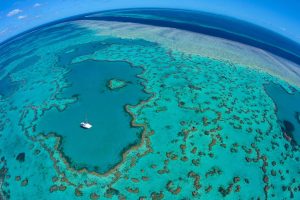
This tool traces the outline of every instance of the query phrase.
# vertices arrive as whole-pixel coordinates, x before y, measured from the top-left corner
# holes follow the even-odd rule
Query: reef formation
[[[276,103],[266,92],[265,84],[279,84],[287,92],[299,91],[298,78],[295,74],[290,77],[282,72],[280,67],[271,68],[268,64],[274,62],[275,57],[266,56],[258,49],[240,50],[241,45],[225,40],[221,40],[225,52],[217,57],[221,49],[213,53],[217,45],[213,46],[209,49],[202,48],[201,44],[190,46],[193,37],[186,37],[178,42],[177,35],[195,34],[174,29],[129,23],[86,20],[62,23],[48,27],[26,36],[20,41],[3,50],[0,62],[2,66],[0,80],[9,77],[13,87],[7,87],[9,91],[1,92],[0,109],[1,150],[0,175],[1,197],[11,199],[65,199],[77,197],[83,199],[179,199],[190,198],[217,199],[221,198],[234,199],[269,199],[300,198],[300,187],[299,178],[300,147],[284,137],[282,128],[277,116]],[[56,130],[39,132],[42,120],[52,113],[64,113],[83,102],[82,92],[77,94],[67,92],[75,82],[68,77],[80,64],[92,62],[128,63],[132,68],[141,69],[131,84],[114,77],[100,83],[105,87],[115,90],[114,95],[120,94],[132,85],[143,91],[144,97],[121,106],[119,110],[128,117],[127,128],[138,130],[133,140],[124,147],[118,156],[119,161],[102,170],[89,167],[86,163],[77,161],[78,167],[74,166],[76,159],[68,158],[63,147],[68,135],[64,135]],[[98,140],[99,145],[105,144],[105,140]],[[130,96],[135,96],[137,90],[133,90]],[[108,143],[113,150],[115,143]],[[111,140],[123,140],[121,136]],[[286,130],[292,127],[285,123]],[[197,40],[205,36],[199,35]]]
[[[127,82],[122,80],[115,79],[111,79],[110,81],[109,79],[107,86],[110,90],[114,90],[122,88],[126,86],[127,84]]]

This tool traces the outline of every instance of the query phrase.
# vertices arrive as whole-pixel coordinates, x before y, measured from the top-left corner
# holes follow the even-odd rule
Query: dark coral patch
[[[18,160],[20,162],[24,162],[25,160],[25,153],[23,152],[21,153],[19,153],[16,158],[16,160]]]
[[[285,131],[289,133],[293,132],[295,129],[294,125],[289,121],[288,120],[284,120],[283,122],[284,128],[285,126]]]
[[[105,197],[106,197],[110,198],[114,196],[119,195],[120,191],[119,193],[119,190],[112,188],[108,188],[105,193]]]
[[[222,195],[223,197],[227,196],[230,192],[229,190],[224,188],[225,187],[220,186],[218,189],[218,190]]]
[[[293,133],[295,129],[294,125],[289,121],[285,120],[282,123],[281,130],[282,128],[284,138],[289,141],[290,141],[292,145],[298,145],[294,137]]]

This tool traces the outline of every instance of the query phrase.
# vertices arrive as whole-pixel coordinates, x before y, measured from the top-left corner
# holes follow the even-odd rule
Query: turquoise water
[[[10,78],[11,77],[7,76],[1,80],[0,81],[0,96],[2,96],[2,98],[6,98],[13,94],[17,89],[19,84],[17,82],[13,82]]]
[[[297,125],[294,116],[299,98],[297,90],[292,95],[288,94],[277,85],[288,87],[288,83],[270,75],[244,66],[207,58],[197,54],[184,53],[165,46],[136,38],[132,36],[128,39],[97,33],[86,23],[83,29],[76,21],[48,27],[23,37],[19,43],[13,43],[0,51],[1,79],[1,93],[6,95],[0,101],[0,199],[183,199],[300,199],[299,174],[300,149],[298,144],[294,144],[284,138],[281,121],[286,119],[294,125],[295,131]],[[106,84],[113,79],[125,81],[127,86],[111,91]],[[84,120],[86,115],[93,125],[93,129],[85,130],[79,127],[80,122]],[[266,90],[266,84],[275,83]],[[124,28],[130,25],[118,24]]]
[[[15,93],[19,87],[22,83],[21,82],[23,81],[15,81],[11,80],[11,78],[8,73],[8,75],[1,79],[0,82],[0,96],[2,96],[2,98],[7,98],[12,95],[13,95],[14,91]],[[17,71],[21,70],[21,69],[34,64],[38,59],[38,57],[37,56],[33,56],[26,59],[22,62],[22,64],[17,65],[11,73],[17,72]],[[9,62],[10,58],[9,60],[8,58],[8,64]],[[16,59],[15,57],[14,59]]]
[[[141,68],[136,68],[124,62],[116,62],[94,61],[91,60],[69,66],[71,70],[67,75],[67,82],[72,85],[65,89],[61,96],[66,98],[74,95],[78,95],[78,101],[70,106],[63,112],[59,112],[54,109],[46,113],[39,123],[37,131],[46,133],[50,132],[54,132],[63,137],[61,148],[62,152],[68,157],[72,164],[76,169],[86,167],[91,171],[93,170],[102,173],[104,173],[118,163],[122,159],[121,152],[129,146],[139,142],[139,138],[142,130],[138,128],[132,128],[130,124],[131,116],[124,110],[127,104],[134,105],[147,98],[147,94],[145,94],[139,80],[136,76],[142,72]],[[117,91],[112,91],[107,88],[107,83],[112,77],[130,82],[128,86]],[[93,124],[93,128],[88,130],[83,129],[78,125],[85,120],[85,116],[88,116],[88,121]]]
[[[297,142],[295,143],[300,144],[300,114],[299,116],[300,110],[300,93],[296,91],[291,94],[278,85],[274,84],[271,84],[266,86],[266,90],[271,97],[274,101],[276,105],[277,111],[277,115],[282,128],[290,135],[293,141],[291,142]]]

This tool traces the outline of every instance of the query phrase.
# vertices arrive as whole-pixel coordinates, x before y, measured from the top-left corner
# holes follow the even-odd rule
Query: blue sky
[[[120,8],[143,7],[162,7],[179,8],[206,11],[218,14],[223,14],[251,22],[265,27],[288,37],[300,43],[300,0],[0,0],[0,42],[5,40],[14,35],[34,27],[48,22],[66,17],[88,12]]]

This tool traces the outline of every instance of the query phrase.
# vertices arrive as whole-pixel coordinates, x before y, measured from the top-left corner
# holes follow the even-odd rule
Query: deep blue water
[[[126,22],[133,22],[165,27],[171,27],[205,34],[235,41],[246,44],[266,50],[274,54],[300,64],[300,45],[297,43],[276,33],[257,25],[226,16],[219,15],[203,12],[172,9],[131,9],[127,10],[123,10],[111,12],[110,11],[104,12],[96,17],[87,15],[86,18],[96,20],[104,20]],[[162,19],[141,18],[124,16],[114,16],[115,13],[122,14],[131,14],[140,15],[147,14],[148,16],[159,17]]]
[[[299,92],[295,92],[292,94],[287,93],[283,88],[278,85],[271,83],[265,87],[268,94],[273,100],[275,102],[277,110],[276,111],[279,122],[283,130],[292,136],[297,144],[300,144],[300,94]]]
[[[17,44],[25,34],[44,28],[58,23],[83,19],[98,20],[106,20],[128,22],[134,22],[153,25],[157,26],[170,27],[202,33],[227,39],[243,43],[263,49],[281,57],[285,58],[294,62],[300,65],[300,44],[274,32],[253,24],[233,18],[204,12],[173,9],[148,8],[146,9],[132,9],[114,10],[84,14],[52,22],[18,35],[0,44],[0,48],[5,46],[9,43],[15,41]],[[115,13],[122,14],[145,14],[152,16],[154,16],[147,19],[132,17],[114,16]],[[161,17],[160,21],[152,17]],[[97,17],[90,15],[97,14]]]

